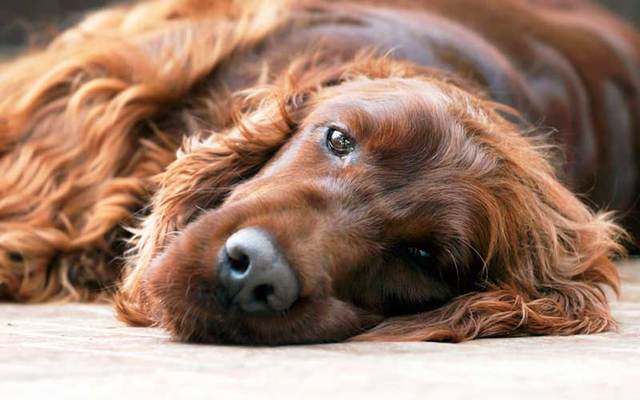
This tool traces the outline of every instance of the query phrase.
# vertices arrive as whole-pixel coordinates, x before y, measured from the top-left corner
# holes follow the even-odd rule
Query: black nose
[[[219,278],[221,286],[232,304],[249,313],[276,313],[289,309],[298,298],[300,290],[298,281],[293,271],[267,232],[254,228],[244,228],[229,237],[219,255]]]

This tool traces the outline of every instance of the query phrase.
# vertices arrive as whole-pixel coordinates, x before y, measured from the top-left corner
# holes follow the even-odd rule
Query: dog
[[[56,37],[46,48],[34,49],[0,67],[0,299],[25,302],[112,299],[120,319],[134,326],[160,326],[178,340],[207,343],[274,345],[347,341],[462,341],[485,337],[588,334],[614,330],[605,288],[620,290],[614,259],[624,253],[623,243],[638,225],[638,134],[640,126],[640,35],[633,28],[586,0],[283,1],[156,0],[98,10]]]

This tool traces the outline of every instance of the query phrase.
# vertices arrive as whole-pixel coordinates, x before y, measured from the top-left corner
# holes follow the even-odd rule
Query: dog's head
[[[547,159],[548,149],[524,135],[501,115],[501,107],[446,77],[409,65],[384,59],[359,62],[344,68],[309,69],[292,84],[291,78],[271,87],[244,92],[243,114],[224,132],[189,138],[175,162],[165,172],[150,215],[142,227],[133,269],[120,298],[121,315],[128,320],[146,320],[163,326],[180,339],[209,342],[256,344],[277,344],[337,341],[349,338],[414,340],[437,339],[455,340],[518,333],[564,333],[606,330],[612,325],[599,284],[617,285],[617,276],[608,257],[618,249],[615,238],[619,231],[606,216],[593,215],[579,200],[559,183]]]

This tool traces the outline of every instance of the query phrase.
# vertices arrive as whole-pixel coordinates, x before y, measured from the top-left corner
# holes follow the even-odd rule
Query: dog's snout
[[[276,313],[289,309],[298,298],[300,290],[297,278],[291,267],[268,233],[256,228],[246,228],[238,231],[229,237],[221,250],[219,258],[219,278],[221,284],[232,304],[249,313]]]

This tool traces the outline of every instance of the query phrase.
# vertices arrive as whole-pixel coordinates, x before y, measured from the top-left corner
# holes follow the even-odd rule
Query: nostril
[[[267,305],[269,304],[268,297],[274,294],[274,286],[267,284],[263,284],[256,287],[253,291],[253,296],[255,301],[262,304]]]
[[[246,273],[250,265],[250,261],[249,257],[245,254],[240,254],[234,255],[228,255],[229,259],[230,266],[231,272],[237,274],[241,275]]]

